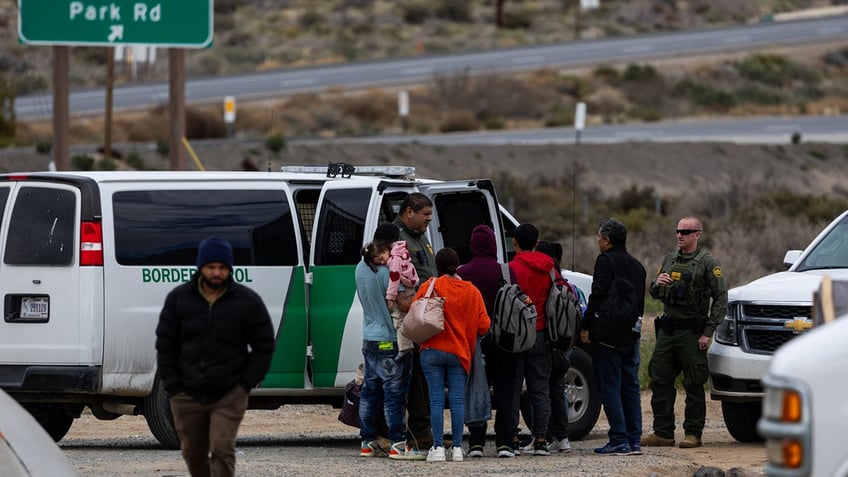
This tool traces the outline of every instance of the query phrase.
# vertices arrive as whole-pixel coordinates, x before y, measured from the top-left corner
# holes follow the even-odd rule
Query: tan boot
[[[673,447],[675,444],[675,440],[672,438],[666,438],[659,436],[655,433],[650,434],[641,438],[641,446],[648,447]]]
[[[684,439],[680,442],[679,447],[682,448],[696,448],[702,446],[702,442],[700,438],[693,435],[686,435]]]

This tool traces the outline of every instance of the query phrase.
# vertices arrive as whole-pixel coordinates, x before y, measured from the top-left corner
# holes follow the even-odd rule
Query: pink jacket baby
[[[414,287],[418,284],[419,280],[417,272],[414,266],[412,265],[405,241],[397,241],[393,244],[388,263],[390,273],[389,278],[389,282],[386,295],[386,300],[394,300],[397,296],[401,284],[406,288]]]

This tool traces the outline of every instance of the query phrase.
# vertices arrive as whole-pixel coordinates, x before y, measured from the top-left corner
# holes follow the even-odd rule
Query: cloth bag
[[[444,297],[437,296],[434,290],[435,278],[431,278],[429,287],[424,296],[414,301],[410,307],[409,311],[404,318],[401,327],[401,333],[408,338],[417,343],[421,343],[433,337],[444,330],[444,311],[443,313]]]

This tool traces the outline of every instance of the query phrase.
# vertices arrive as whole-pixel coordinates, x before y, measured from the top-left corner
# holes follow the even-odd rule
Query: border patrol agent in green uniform
[[[679,221],[676,232],[679,251],[666,255],[649,290],[651,296],[663,302],[664,314],[655,321],[657,337],[656,345],[649,367],[652,391],[651,404],[654,416],[653,427],[654,433],[641,439],[642,446],[674,446],[675,415],[674,406],[676,396],[675,381],[678,374],[683,373],[683,384],[686,395],[684,423],[685,438],[679,443],[681,448],[700,447],[706,414],[705,384],[708,378],[707,349],[714,330],[725,314],[727,306],[727,289],[719,261],[698,245],[703,225],[696,217],[685,217]]]

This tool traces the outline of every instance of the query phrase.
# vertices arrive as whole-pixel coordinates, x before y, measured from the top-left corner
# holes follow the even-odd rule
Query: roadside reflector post
[[[224,120],[226,127],[226,134],[228,138],[233,136],[234,123],[236,116],[236,102],[234,96],[226,96],[224,99]]]
[[[575,138],[576,144],[580,145],[580,139],[582,131],[585,125],[586,105],[584,102],[578,102],[576,105],[574,120]]]
[[[398,109],[403,133],[406,134],[408,130],[409,102],[409,95],[407,90],[402,90],[398,92]]]

